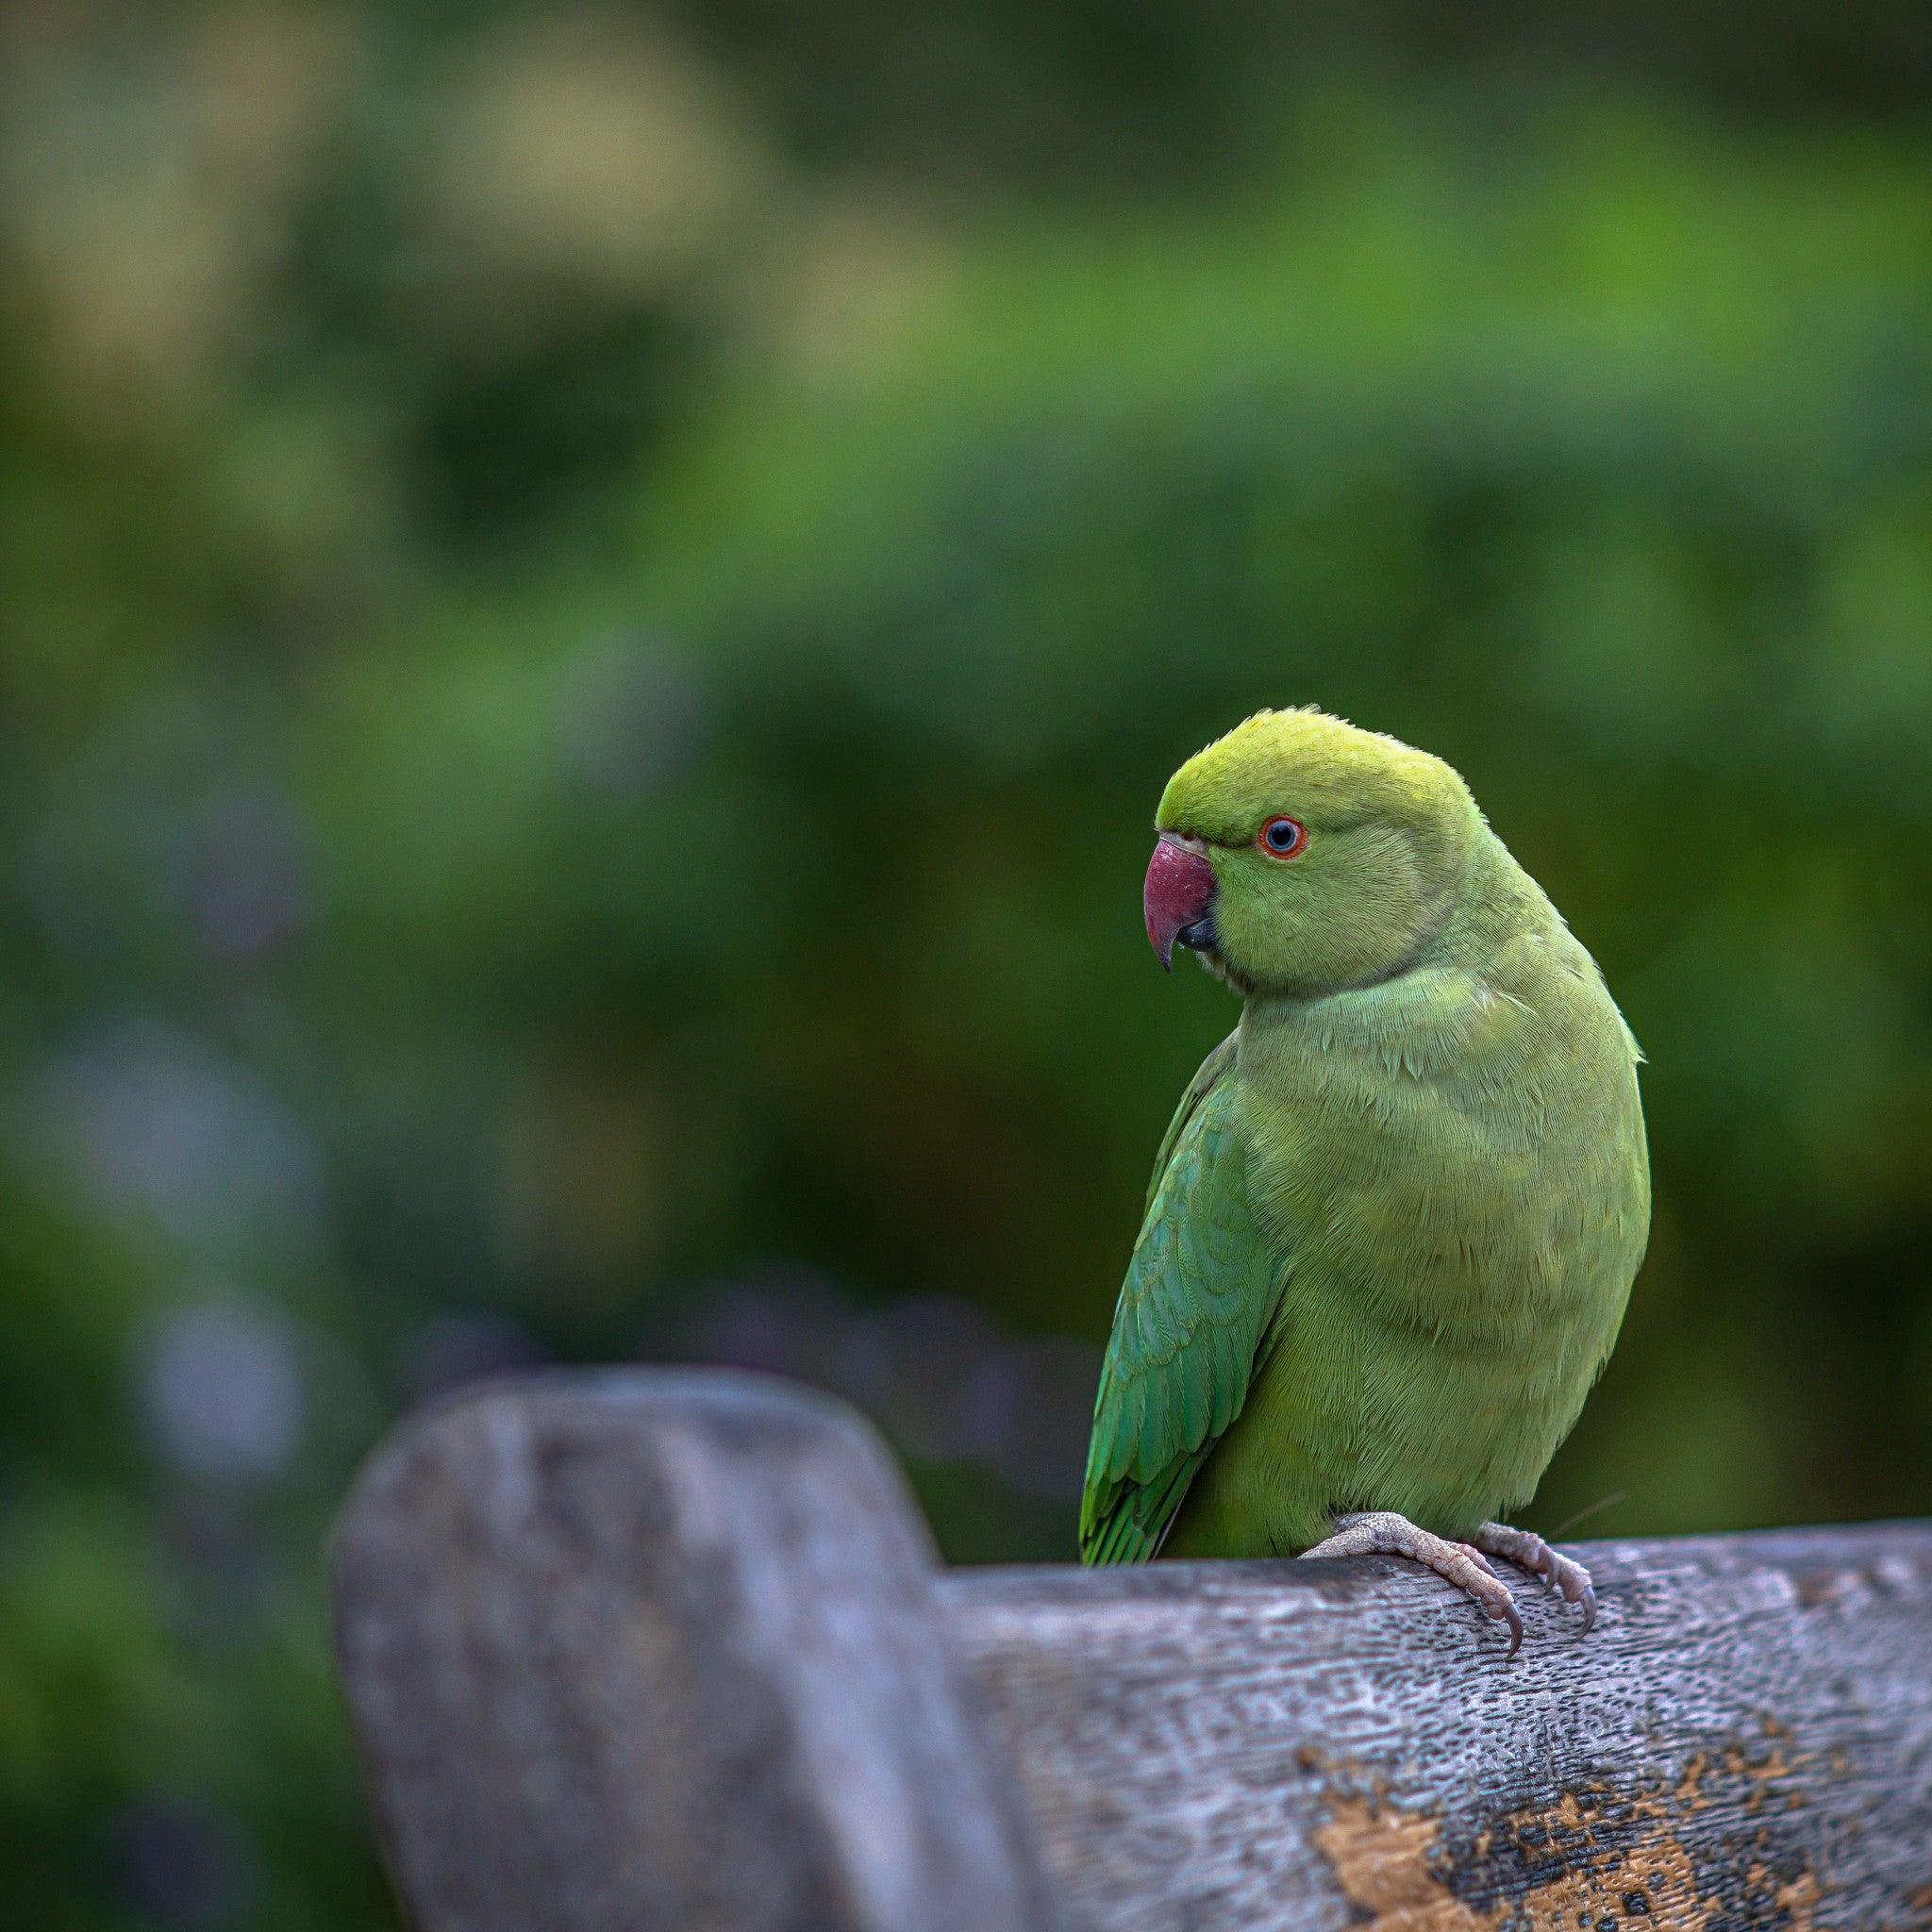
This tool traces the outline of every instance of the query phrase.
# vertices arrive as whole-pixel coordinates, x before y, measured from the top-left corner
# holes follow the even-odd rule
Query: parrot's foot
[[[1568,1604],[1583,1606],[1583,1631],[1588,1632],[1596,1618],[1597,1605],[1590,1572],[1581,1564],[1555,1550],[1538,1535],[1496,1523],[1484,1523],[1471,1539],[1475,1548],[1491,1556],[1499,1557],[1542,1577],[1548,1585],[1558,1591]]]
[[[1374,1512],[1339,1517],[1335,1534],[1300,1554],[1306,1558],[1377,1554],[1396,1555],[1416,1560],[1465,1591],[1492,1618],[1507,1624],[1512,1636],[1507,1657],[1513,1657],[1523,1642],[1524,1624],[1508,1589],[1496,1574],[1479,1548],[1436,1536],[1394,1512]]]

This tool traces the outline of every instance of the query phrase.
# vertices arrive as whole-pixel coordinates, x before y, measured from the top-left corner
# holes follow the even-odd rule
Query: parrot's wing
[[[1099,1387],[1080,1520],[1080,1554],[1091,1564],[1143,1561],[1155,1556],[1200,1464],[1242,1407],[1286,1270],[1249,1202],[1246,1152],[1233,1105],[1235,1088],[1222,1078],[1233,1058],[1226,1044],[1212,1057],[1181,1106],[1119,1300]]]
[[[1143,1213],[1150,1213],[1183,1132],[1197,1112],[1202,1102],[1234,1063],[1239,1039],[1239,1030],[1231,1033],[1207,1056],[1177,1106],[1158,1149],[1150,1176]]]

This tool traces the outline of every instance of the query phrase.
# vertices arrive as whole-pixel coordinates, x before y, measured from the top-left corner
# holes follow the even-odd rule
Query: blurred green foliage
[[[1904,9],[1815,9],[1779,60],[1746,64],[1696,6],[1655,59],[1613,32],[1577,67],[1593,15],[1444,53],[1420,9],[1289,33],[1246,10],[962,8],[942,33],[857,7],[603,12],[407,8],[14,8],[0,28],[0,796],[9,970],[0,987],[0,1861],[24,1921],[92,1928],[387,1925],[326,1657],[320,1539],[356,1458],[404,1406],[475,1375],[552,1359],[708,1357],[788,1369],[851,1393],[900,1443],[955,1556],[1065,1556],[1096,1353],[1171,1099],[1233,1011],[1199,974],[1162,981],[1139,937],[1138,886],[1160,781],[1195,746],[1256,706],[1314,700],[1447,755],[1601,959],[1649,1054],[1657,1234],[1622,1346],[1535,1519],[1639,1531],[1925,1510],[1932,1447],[1932,147],[1907,112]]]

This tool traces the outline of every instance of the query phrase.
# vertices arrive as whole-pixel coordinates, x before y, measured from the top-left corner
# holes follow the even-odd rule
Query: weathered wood
[[[662,1373],[557,1379],[456,1403],[410,1429],[370,1467],[346,1511],[335,1552],[338,1644],[375,1807],[398,1885],[426,1932],[599,1932],[706,1927],[724,1932],[978,1932],[1055,1923],[1009,1786],[963,1701],[928,1581],[935,1560],[922,1524],[874,1437],[837,1405],[745,1377]]]
[[[1445,1585],[1389,1557],[1304,1564],[1174,1564],[1097,1575],[1041,1569],[953,1574],[940,1582],[963,1650],[1026,1789],[1046,1857],[1077,1925],[1098,1932],[1370,1926],[1384,1932],[1482,1932],[1482,1928],[1890,1928],[1932,1926],[1932,1524],[1586,1545],[1603,1609],[1587,1638],[1560,1600],[1520,1590],[1529,1631],[1520,1656],[1503,1663],[1507,1637]]]
[[[349,1511],[338,1557],[343,1663],[394,1870],[425,1927],[499,1928],[1032,1927],[1048,1922],[1043,1888],[1077,1932],[1291,1932],[1364,1924],[1387,1932],[1932,1927],[1932,1524],[1585,1546],[1603,1607],[1594,1631],[1525,1579],[1526,1643],[1507,1664],[1503,1633],[1439,1581],[1391,1558],[1301,1564],[1172,1564],[1097,1574],[1063,1567],[942,1573],[871,1435],[832,1404],[739,1377],[657,1373],[509,1388],[443,1411],[377,1460]]]

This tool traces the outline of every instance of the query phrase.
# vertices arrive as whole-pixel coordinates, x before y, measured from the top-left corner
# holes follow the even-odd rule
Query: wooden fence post
[[[832,1402],[742,1376],[667,1372],[558,1380],[460,1400],[411,1426],[363,1475],[336,1543],[337,1640],[391,1867],[425,1932],[602,1932],[701,1927],[741,1932],[1044,1932],[1055,1921],[1016,1800],[961,1693],[931,1590],[935,1555],[908,1494],[869,1432]]]

